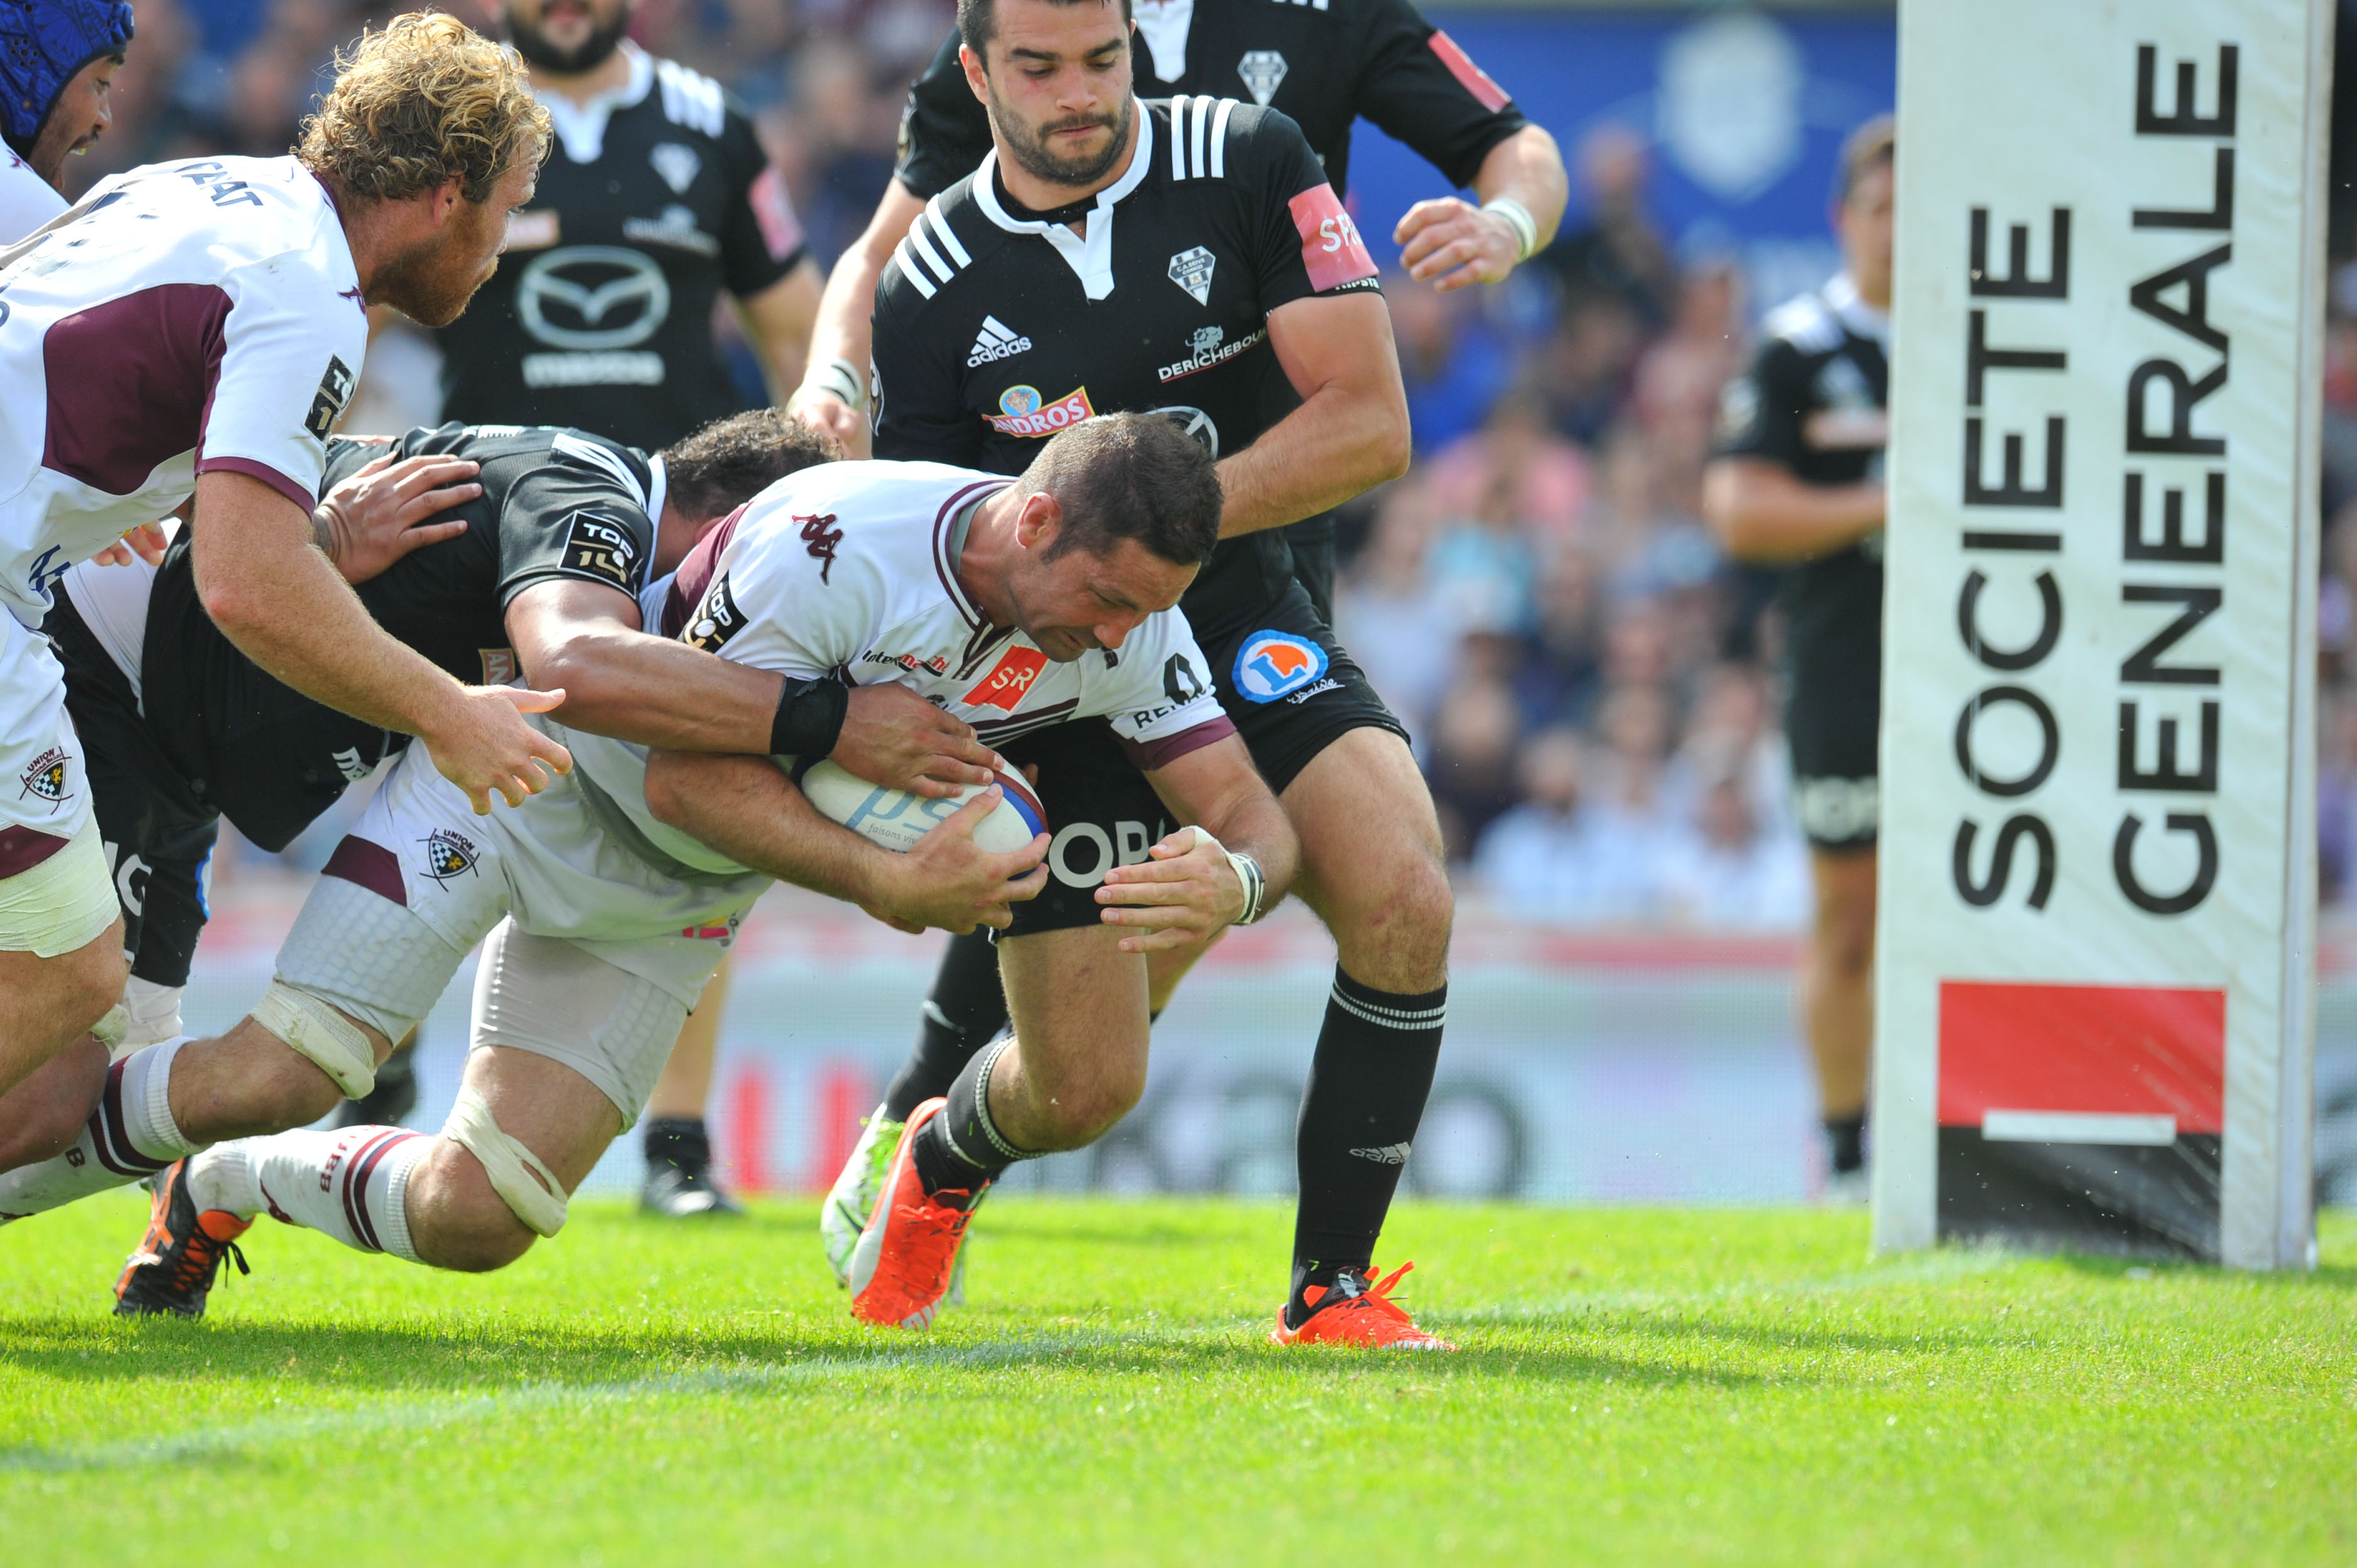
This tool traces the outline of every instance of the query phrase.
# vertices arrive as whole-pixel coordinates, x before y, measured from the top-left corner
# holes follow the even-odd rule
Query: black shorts
[[[83,746],[92,792],[92,805],[123,913],[125,948],[135,977],[163,986],[185,986],[199,933],[209,917],[203,883],[218,832],[218,814],[191,791],[149,731],[130,682],[90,630],[66,596],[60,592],[44,626],[66,675],[68,710]]]
[[[1878,811],[1879,671],[1868,671],[1868,678],[1831,679],[1802,672],[1795,679],[1787,709],[1786,728],[1792,768],[1794,811],[1810,844],[1824,850],[1865,850],[1876,844]]]
[[[1322,620],[1330,625],[1334,619],[1332,596],[1336,567],[1336,521],[1330,511],[1286,527],[1284,532],[1292,555],[1294,575],[1307,592],[1314,609]]]
[[[1406,731],[1314,609],[1299,582],[1288,582],[1263,613],[1222,633],[1197,633],[1212,670],[1217,694],[1271,789],[1281,794],[1318,754],[1351,730],[1372,727],[1407,738]],[[1102,720],[1087,720],[1041,730],[1000,748],[1011,763],[1039,765],[1038,790],[1052,836],[1048,886],[1037,898],[1016,906],[1009,936],[1099,924],[1102,908],[1093,896],[1111,866],[1145,861],[1147,848],[1173,831],[1177,821]]]

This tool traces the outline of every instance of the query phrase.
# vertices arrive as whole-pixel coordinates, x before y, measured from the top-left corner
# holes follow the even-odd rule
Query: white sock
[[[298,1131],[218,1144],[190,1162],[189,1194],[200,1209],[222,1209],[245,1217],[266,1210],[276,1219],[319,1231],[356,1250],[384,1252],[418,1262],[406,1221],[405,1198],[410,1174],[432,1146],[431,1137],[394,1127],[356,1126],[329,1132]]]
[[[190,1153],[191,1147],[172,1120],[167,1094],[171,1063],[189,1036],[183,1036],[136,1050],[111,1067],[100,1103],[72,1146],[55,1158],[36,1162],[0,1175],[0,1219],[23,1218],[140,1180]]]

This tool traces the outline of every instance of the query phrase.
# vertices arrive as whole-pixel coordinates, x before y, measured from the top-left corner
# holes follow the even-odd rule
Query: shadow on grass
[[[2080,1273],[2098,1278],[2127,1280],[2132,1271],[2142,1271],[2134,1277],[2222,1279],[2275,1289],[2320,1289],[2341,1294],[2357,1292],[2357,1266],[2326,1265],[2306,1270],[2248,1271],[2189,1261],[2072,1251],[2058,1251],[2043,1255]]]

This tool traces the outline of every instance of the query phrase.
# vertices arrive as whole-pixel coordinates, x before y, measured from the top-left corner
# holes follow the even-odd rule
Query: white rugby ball
[[[966,786],[952,797],[931,799],[863,779],[831,761],[821,760],[802,774],[800,789],[819,812],[880,846],[899,854],[909,852],[924,835],[988,786]],[[1045,829],[1045,812],[1037,796],[1021,777],[1002,771],[996,779],[1004,792],[1000,804],[979,824],[973,838],[986,853],[1009,853],[1027,847]]]

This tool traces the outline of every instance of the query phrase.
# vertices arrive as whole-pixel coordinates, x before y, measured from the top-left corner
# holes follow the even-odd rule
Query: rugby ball
[[[863,779],[831,761],[821,760],[802,774],[800,789],[819,812],[878,845],[897,853],[909,852],[920,838],[988,786],[966,786],[957,795],[932,800]],[[974,842],[985,852],[1004,854],[1025,848],[1045,829],[1045,812],[1037,796],[1022,777],[1003,771],[996,779],[1004,793],[1000,804],[976,828]]]

